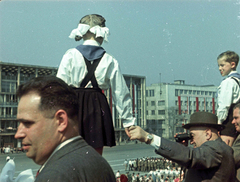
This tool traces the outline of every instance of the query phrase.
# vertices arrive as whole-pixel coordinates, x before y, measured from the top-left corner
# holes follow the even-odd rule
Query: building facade
[[[21,141],[14,139],[18,124],[16,121],[18,99],[16,96],[16,92],[17,88],[20,84],[25,82],[34,77],[42,75],[56,75],[58,69],[54,67],[47,67],[32,65],[25,65],[21,64],[9,63],[0,62],[0,147],[4,147],[8,146],[15,147],[21,147]],[[139,126],[146,126],[146,118],[145,114],[146,112],[145,89],[146,91],[145,77],[141,76],[123,75],[125,79],[131,94],[133,103],[133,115],[137,118],[137,122]],[[116,138],[117,142],[122,141],[127,139],[122,123],[111,96],[111,90],[107,90],[103,92],[105,93],[109,101],[110,107],[112,111]]]
[[[164,137],[166,138],[173,139],[175,133],[184,132],[182,125],[187,123],[191,114],[197,111],[205,111],[213,113],[217,112],[216,111],[216,103],[215,99],[216,95],[217,87],[213,85],[202,85],[204,86],[189,85],[185,84],[184,80],[177,80],[172,83],[161,83],[153,84],[147,87],[146,88],[146,107],[147,129],[148,131]]]

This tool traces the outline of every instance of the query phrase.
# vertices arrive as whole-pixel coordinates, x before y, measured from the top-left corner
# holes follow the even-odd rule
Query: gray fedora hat
[[[211,113],[202,111],[203,112],[197,112],[193,113],[190,117],[190,121],[189,123],[184,125],[183,128],[188,129],[191,127],[196,126],[205,126],[215,128],[219,130],[220,131],[224,129],[225,127],[224,125],[218,124],[218,119],[216,115]]]

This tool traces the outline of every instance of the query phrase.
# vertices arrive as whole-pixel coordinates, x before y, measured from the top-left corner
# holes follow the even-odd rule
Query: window
[[[14,107],[13,110],[13,116],[16,116],[17,114],[17,107]]]
[[[149,94],[150,97],[154,97],[154,90],[149,90],[150,93]]]
[[[213,92],[213,96],[211,97],[215,98],[215,92]]]
[[[175,96],[179,96],[178,95],[179,90],[177,88],[175,91]]]
[[[146,106],[148,106],[148,101],[146,101]]]
[[[158,101],[158,106],[162,106],[165,105],[165,101],[164,100],[162,101]]]
[[[11,107],[6,107],[6,115],[11,115]]]
[[[148,109],[146,112],[146,115],[148,115]]]
[[[165,120],[158,120],[158,124],[165,124]]]
[[[153,115],[155,115],[155,110],[152,110],[151,113]]]
[[[158,115],[165,115],[165,110],[158,110]]]
[[[0,109],[0,116],[4,116],[4,110],[1,106]],[[3,123],[3,122],[2,121],[2,123]]]
[[[184,90],[184,94],[187,94],[187,90]]]
[[[151,106],[155,106],[155,101],[151,101]]]

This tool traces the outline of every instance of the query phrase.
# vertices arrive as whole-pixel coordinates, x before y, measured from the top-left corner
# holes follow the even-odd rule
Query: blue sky
[[[110,31],[109,43],[103,45],[107,52],[114,56],[118,60],[123,74],[146,76],[147,85],[159,82],[160,78],[159,73],[161,73],[161,81],[171,83],[175,80],[184,79],[186,84],[207,85],[211,84],[218,85],[222,79],[218,70],[216,58],[220,53],[228,50],[232,50],[240,54],[240,0],[225,1],[217,0],[188,0],[173,0],[169,1],[165,0],[140,1],[114,0],[62,1],[20,1],[0,0],[0,61],[5,62],[57,67],[59,64],[63,55],[69,48],[75,47],[82,42],[76,42],[68,37],[72,29],[76,28],[79,21],[85,15],[94,13],[102,15],[106,20],[106,24]]]

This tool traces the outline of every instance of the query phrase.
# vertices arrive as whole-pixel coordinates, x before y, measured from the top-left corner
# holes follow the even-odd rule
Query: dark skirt
[[[78,113],[79,120],[79,130],[80,134],[86,141],[86,142],[94,148],[100,148],[104,146],[114,146],[116,145],[115,140],[115,134],[113,125],[112,116],[106,97],[102,92],[100,89],[88,88],[75,88],[75,90],[77,94],[79,102],[79,115]]]

